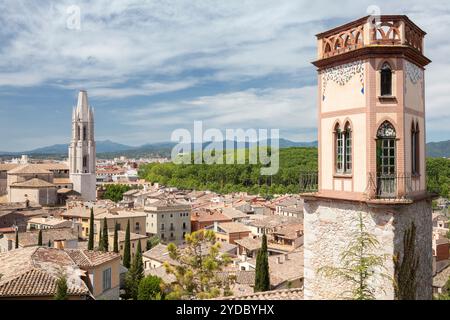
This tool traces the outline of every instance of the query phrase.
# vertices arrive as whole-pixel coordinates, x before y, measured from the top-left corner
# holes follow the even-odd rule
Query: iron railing
[[[299,179],[299,190],[301,193],[316,192],[318,191],[318,171],[310,171],[306,172],[300,172]]]
[[[382,199],[406,199],[410,197],[412,191],[413,191],[419,188],[413,186],[412,177],[411,173],[381,173],[369,173],[368,190],[367,190],[369,198]]]

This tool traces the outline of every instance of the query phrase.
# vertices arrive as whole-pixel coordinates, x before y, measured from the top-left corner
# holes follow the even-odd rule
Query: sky
[[[405,14],[428,33],[425,39],[425,55],[433,61],[426,69],[427,141],[450,140],[450,65],[449,61],[450,51],[450,6],[448,1],[346,1],[244,0],[156,1],[146,0],[46,1],[0,0],[0,151],[23,151],[54,144],[70,142],[71,114],[79,88],[87,90],[90,103],[95,110],[97,140],[109,140],[130,145],[169,141],[173,129],[184,128],[192,131],[194,121],[202,120],[205,128],[231,129],[236,128],[279,128],[281,137],[296,141],[314,141],[317,135],[316,71],[311,62],[315,60],[317,51],[315,34],[366,15],[378,7],[381,14]]]

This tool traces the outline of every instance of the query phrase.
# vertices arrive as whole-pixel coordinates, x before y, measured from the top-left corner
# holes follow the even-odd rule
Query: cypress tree
[[[115,253],[119,253],[118,238],[118,225],[116,222],[114,232],[114,237],[113,250]]]
[[[18,229],[16,229],[15,238],[15,248],[18,249],[19,247],[19,240]]]
[[[141,248],[141,243],[139,239],[137,246],[135,255],[131,266],[127,274],[126,281],[126,286],[127,296],[131,297],[132,299],[137,300],[138,296],[139,285],[140,281],[144,278],[144,268],[143,264]]]
[[[38,235],[38,246],[42,246],[42,231],[40,228]]]
[[[108,229],[106,217],[104,217],[103,225],[102,240],[102,250],[106,252],[108,252],[109,248],[108,231]]]
[[[94,213],[93,208],[91,208],[90,215],[89,235],[88,244],[88,250],[93,250],[94,248]]]
[[[130,240],[130,223],[128,219],[125,237],[124,251],[123,260],[123,266],[127,268],[130,268],[131,256],[131,250],[130,245],[131,247]]]
[[[103,251],[103,242],[102,231],[100,228],[99,239],[98,246],[98,250]]]
[[[136,253],[134,259],[134,264],[136,279],[135,277],[136,283],[136,287],[137,287],[139,283],[144,277],[144,268],[142,254],[141,242],[142,241],[138,240],[137,248],[136,249]]]
[[[51,242],[49,238],[48,243],[48,247],[51,247]]]
[[[255,280],[254,292],[266,291],[270,290],[270,279],[268,259],[267,246],[267,238],[265,234],[263,234],[261,248],[258,252],[256,261]]]
[[[54,298],[54,300],[67,300],[67,293],[68,287],[66,275],[62,274],[58,277],[57,281],[57,285],[56,292]]]

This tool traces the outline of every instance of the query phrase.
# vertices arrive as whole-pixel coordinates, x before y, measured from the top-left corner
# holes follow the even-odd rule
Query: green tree
[[[108,229],[106,217],[104,217],[103,224],[103,231],[101,235],[101,241],[102,243],[101,250],[105,252],[108,252],[109,248],[108,230]]]
[[[130,233],[130,222],[128,219],[126,230],[124,247],[123,262],[123,266],[129,269],[130,268],[131,260],[131,252]]]
[[[261,249],[258,251],[256,260],[255,281],[254,291],[257,292],[262,291],[266,291],[270,290],[270,278],[268,258],[267,243],[267,238],[265,234],[263,234],[262,239]]]
[[[127,274],[126,279],[126,286],[127,296],[134,300],[138,300],[138,290],[140,282],[144,277],[144,269],[142,255],[141,241],[138,241],[136,252],[134,256],[133,262]]]
[[[155,236],[154,236],[147,240],[146,247],[146,249],[147,251],[151,249],[156,246],[156,245],[160,243],[160,241],[159,237]]]
[[[356,230],[351,234],[351,238],[345,250],[340,254],[341,266],[327,266],[319,268],[319,273],[323,274],[327,277],[334,278],[339,278],[348,284],[350,290],[342,293],[342,297],[358,300],[371,300],[375,299],[375,288],[373,288],[371,279],[374,275],[377,269],[384,269],[384,263],[386,256],[373,253],[380,247],[378,240],[372,234],[368,232],[364,222],[364,214],[360,211],[356,220]],[[390,277],[383,272],[378,274],[383,277]]]
[[[49,238],[48,243],[48,247],[51,247],[51,242]]]
[[[40,228],[38,235],[38,246],[42,246],[42,240],[43,242],[42,237],[42,231]]]
[[[19,247],[19,234],[18,229],[17,227],[15,234],[15,249],[18,249]]]
[[[61,271],[60,272],[58,278],[56,282],[57,287],[56,288],[56,292],[54,296],[54,300],[66,300],[68,299],[67,292],[68,288],[67,279],[66,275]]]
[[[103,247],[103,242],[102,229],[100,229],[99,238],[98,245],[98,249],[99,251],[103,251],[104,250]]]
[[[104,199],[108,199],[117,202],[121,201],[123,198],[123,194],[128,191],[132,189],[132,187],[126,185],[120,184],[110,184],[112,185],[107,185],[106,188],[105,192],[102,197]]]
[[[138,295],[137,300],[164,300],[164,290],[163,292],[164,283],[161,278],[156,276],[150,275],[142,279],[139,284],[138,291]]]
[[[113,252],[118,253],[119,253],[118,236],[118,232],[119,226],[116,222],[114,230],[114,237]]]
[[[93,250],[94,248],[94,212],[92,207],[90,211],[89,229],[88,248],[88,250]]]
[[[403,239],[403,257],[398,253],[393,257],[395,274],[395,281],[394,283],[396,299],[403,300],[414,300],[416,296],[417,285],[416,280],[417,269],[419,264],[419,258],[416,253],[415,247],[416,229],[415,225],[412,221],[411,227],[405,231]]]
[[[171,292],[167,296],[168,299],[189,299],[193,298],[204,299],[217,297],[227,288],[229,283],[233,279],[229,278],[223,280],[217,275],[223,268],[231,262],[230,257],[226,254],[219,254],[220,243],[216,241],[215,233],[210,230],[200,230],[186,235],[186,246],[182,248],[178,248],[172,242],[168,246],[169,254],[170,258],[178,262],[177,266],[171,265],[166,262],[164,265],[167,273],[175,275],[176,281],[170,285]]]

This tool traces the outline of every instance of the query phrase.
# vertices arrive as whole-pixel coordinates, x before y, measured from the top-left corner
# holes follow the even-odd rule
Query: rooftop
[[[76,264],[81,267],[86,267],[86,268],[98,266],[111,261],[118,259],[120,259],[120,255],[118,253],[110,252],[106,252],[96,251],[81,249],[65,249],[67,253]]]
[[[255,293],[248,295],[235,296],[227,297],[222,297],[218,299],[223,300],[303,300],[303,288],[295,288],[293,289],[285,289],[269,291]]]
[[[8,174],[51,174],[51,172],[44,167],[38,164],[23,164],[25,165],[20,165],[8,171]]]
[[[15,183],[14,183],[10,186],[15,188],[17,187],[20,188],[46,188],[55,187],[55,185],[44,180],[38,178],[34,178],[23,182]]]
[[[228,233],[233,233],[250,232],[250,229],[249,229],[244,225],[242,223],[232,222],[224,222],[218,224],[218,229],[223,230],[223,232]]]
[[[31,247],[29,248],[22,248],[10,251],[4,253],[0,253],[0,272],[3,276],[0,280],[0,297],[53,296],[56,292],[56,282],[60,273],[64,270],[68,279],[68,295],[84,296],[89,295],[89,291],[86,285],[79,277],[84,274],[64,250],[42,247]]]
[[[63,241],[78,240],[78,236],[73,233],[71,228],[53,228],[49,229],[42,229],[42,243],[46,245],[50,239],[51,242],[58,241]],[[34,230],[36,231],[19,232],[19,246],[24,247],[37,246],[38,240],[39,230]],[[6,234],[7,239],[15,243],[15,234]]]

